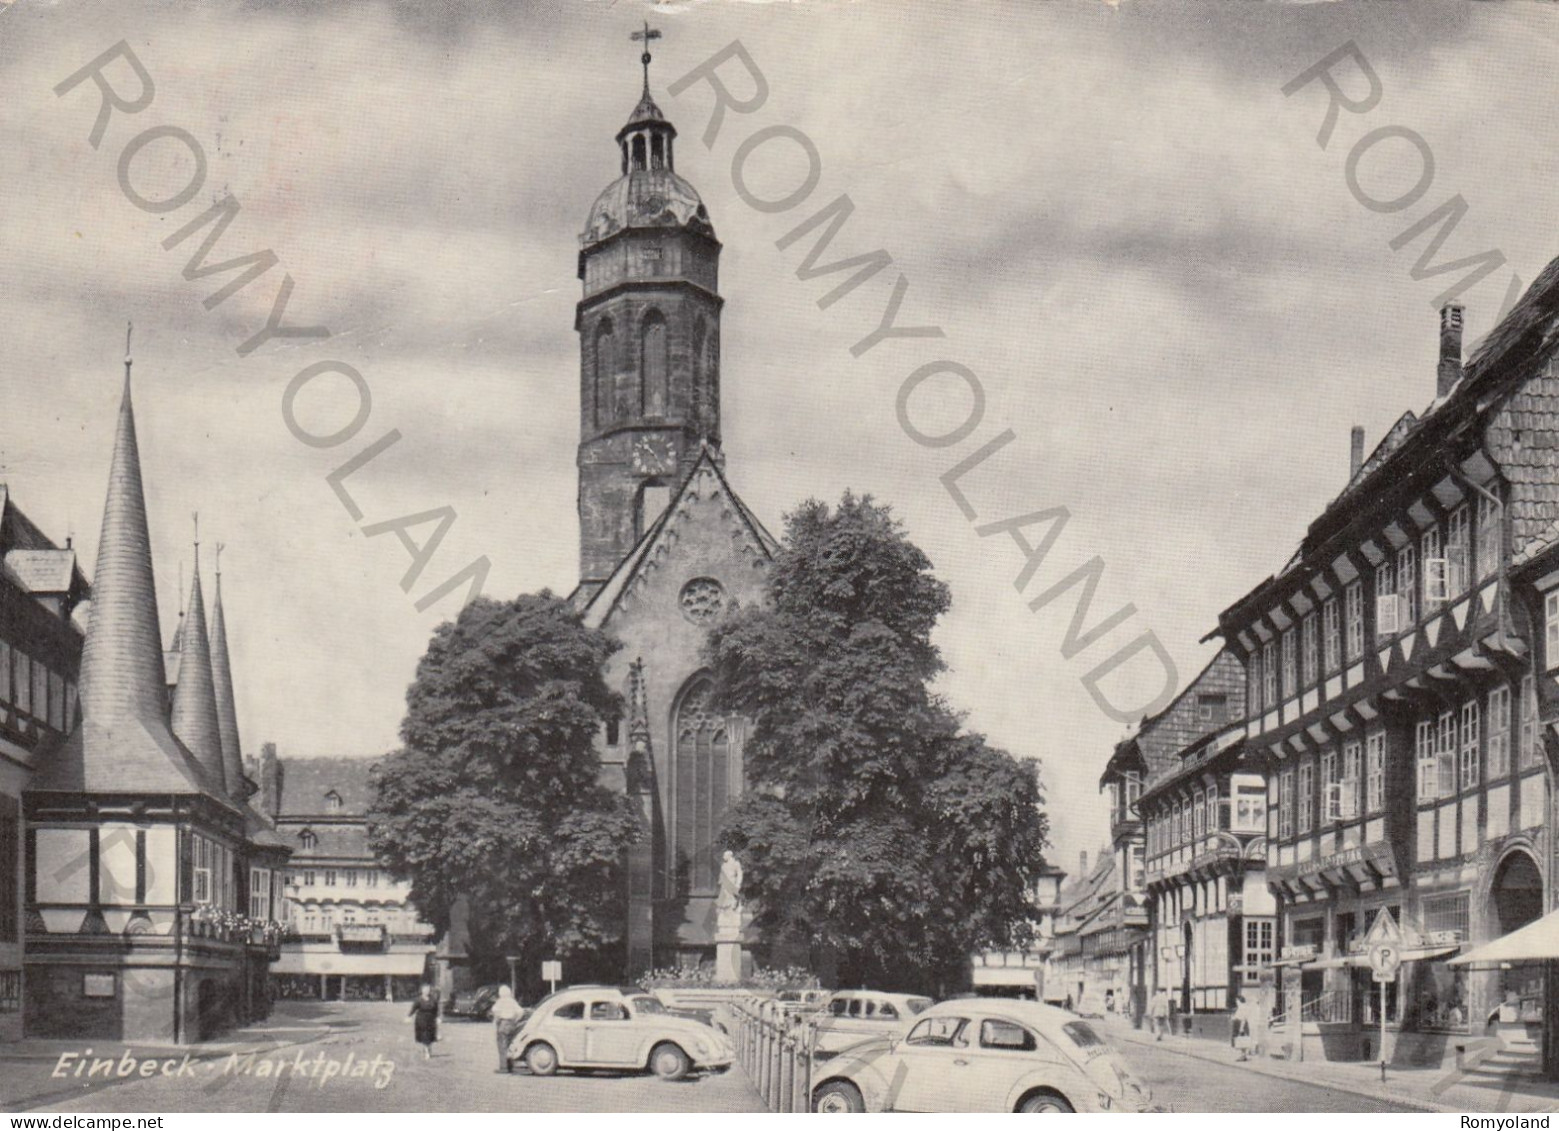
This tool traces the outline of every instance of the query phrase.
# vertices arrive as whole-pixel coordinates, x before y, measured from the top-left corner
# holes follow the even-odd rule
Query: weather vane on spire
[[[641,63],[644,74],[644,93],[648,97],[648,68],[652,58],[649,48],[651,41],[661,38],[662,34],[659,29],[651,28],[646,19],[641,31],[631,32],[631,41],[644,43],[644,50],[641,55]]]
[[[131,340],[133,329],[133,322],[127,321],[126,346],[125,357],[124,361],[126,369],[126,379],[129,379],[132,364],[131,347]]]

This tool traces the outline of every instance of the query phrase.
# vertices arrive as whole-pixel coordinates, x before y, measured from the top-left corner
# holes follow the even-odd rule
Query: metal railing
[[[815,1030],[802,1011],[787,1008],[783,1002],[755,999],[730,1003],[727,1007],[732,1021],[730,1032],[737,1057],[770,1112],[810,1112],[814,1057]]]

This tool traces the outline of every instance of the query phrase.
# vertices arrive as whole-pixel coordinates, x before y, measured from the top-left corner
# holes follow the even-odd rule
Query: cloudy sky
[[[678,170],[699,188],[723,242],[725,443],[732,482],[774,530],[797,501],[853,489],[892,503],[955,594],[939,638],[950,664],[944,690],[995,742],[1042,763],[1063,864],[1106,835],[1096,776],[1124,726],[1094,706],[1078,677],[1140,632],[1154,631],[1185,680],[1210,658],[1217,613],[1282,564],[1314,515],[1346,480],[1349,425],[1362,424],[1372,446],[1398,414],[1433,397],[1437,296],[1456,275],[1412,277],[1424,240],[1395,251],[1389,241],[1457,193],[1468,208],[1441,259],[1498,249],[1508,262],[1464,294],[1471,338],[1489,330],[1513,277],[1527,283],[1558,250],[1557,10],[1538,4],[1309,5],[805,3],[159,3],[19,0],[0,12],[0,150],[6,154],[0,475],[30,516],[94,560],[126,319],[134,319],[138,412],[166,629],[198,509],[207,546],[220,539],[245,747],[272,739],[289,755],[377,755],[394,745],[406,686],[431,627],[454,612],[454,597],[419,613],[415,600],[483,554],[491,595],[574,585],[577,236],[594,195],[617,174],[613,136],[638,98],[637,48],[627,36],[648,15],[662,31],[651,81],[680,132]],[[930,450],[904,435],[894,405],[907,374],[945,357],[980,375],[985,417],[963,443]],[[329,359],[356,366],[372,394],[370,417],[353,438],[329,449],[301,444],[282,418],[283,391],[302,368]],[[815,143],[822,175],[808,200],[784,213],[755,210],[734,189],[731,160],[742,140],[768,126],[794,127]],[[127,142],[153,125],[188,130],[208,159],[204,184],[186,206],[155,215],[130,204],[115,172]],[[839,279],[797,280],[804,243],[779,250],[775,241],[842,192],[856,204],[839,249],[890,251],[895,265],[824,311],[816,303]],[[1022,559],[1006,536],[980,537],[937,480],[951,466],[1008,427],[1017,437],[963,484],[981,523],[1063,506],[1071,519],[1024,596],[1013,587]],[[1386,125],[1411,129],[1435,161],[1428,189],[1393,213],[1366,208],[1345,180],[1348,150]],[[216,258],[272,248],[282,264],[209,312],[201,302],[231,275],[186,282],[180,272],[194,246],[160,244],[226,192],[242,204]],[[712,99],[703,82],[672,98],[665,88],[737,39],[768,79],[768,101],[701,145]],[[1318,82],[1285,98],[1282,85],[1351,40],[1380,76],[1379,105],[1341,118],[1325,151],[1316,144],[1328,98]],[[100,97],[90,81],[58,97],[53,87],[123,39],[156,86],[148,107],[111,116],[98,150],[88,143]],[[1032,614],[1028,599],[1096,555],[1106,564],[1092,619],[1130,602],[1138,612],[1100,643],[1064,659],[1071,594]],[[409,596],[400,587],[409,559],[393,534],[365,538],[362,525],[446,506],[459,515]],[[1423,160],[1401,132],[1360,150],[1360,193],[1390,202],[1421,180]],[[163,138],[135,157],[131,184],[147,198],[171,197],[194,176],[187,152]],[[295,280],[285,322],[329,326],[330,340],[273,340],[241,358],[234,349],[264,325],[284,271]],[[297,422],[320,434],[349,424],[357,399],[327,377],[297,399]],[[856,358],[849,348],[878,324],[898,276],[909,282],[898,323],[941,325],[945,339],[888,341]],[[754,194],[782,197],[800,177],[796,148],[774,142],[744,167]],[[924,431],[953,428],[968,406],[951,382],[929,382],[910,407]],[[394,428],[402,438],[348,481],[362,520],[342,507],[325,476]],[[1152,696],[1147,667],[1112,685],[1121,707]],[[139,84],[119,65],[105,72],[128,99]],[[1353,98],[1367,85],[1346,63],[1337,72]]]

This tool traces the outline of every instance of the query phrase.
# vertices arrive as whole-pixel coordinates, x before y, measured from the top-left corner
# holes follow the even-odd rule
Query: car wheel
[[[1068,1104],[1066,1100],[1058,1094],[1051,1092],[1041,1092],[1027,1097],[1020,1105],[1018,1110],[1022,1113],[1074,1113],[1074,1108]]]
[[[818,1113],[862,1113],[865,1109],[864,1102],[860,1092],[853,1084],[845,1081],[832,1081],[818,1088],[814,1093],[813,1112]]]
[[[526,1066],[533,1076],[553,1076],[558,1070],[558,1060],[555,1050],[549,1045],[542,1041],[529,1046],[526,1050],[524,1058]]]
[[[691,1066],[688,1056],[679,1046],[670,1042],[664,1042],[655,1046],[651,1052],[649,1059],[650,1070],[660,1079],[670,1081],[680,1080],[686,1076]]]

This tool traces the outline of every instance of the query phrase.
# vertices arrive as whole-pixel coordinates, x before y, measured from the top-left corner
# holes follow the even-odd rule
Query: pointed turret
[[[81,724],[46,759],[31,788],[40,791],[119,793],[208,793],[222,798],[221,778],[208,774],[175,740],[166,715],[165,674],[149,535],[131,392],[131,359],[126,357],[123,393],[118,418],[93,585],[93,603],[80,666],[79,693]]]
[[[236,799],[244,799],[247,795],[236,714],[236,703],[227,642],[222,596],[220,558],[222,546],[217,544],[215,588],[211,625],[210,654],[220,732],[220,741],[225,781],[230,795]]]
[[[225,775],[220,724],[208,632],[206,624],[199,568],[199,545],[197,541],[181,651],[180,677],[174,691],[171,722],[173,732],[213,779],[222,783],[224,796],[230,794]]]

